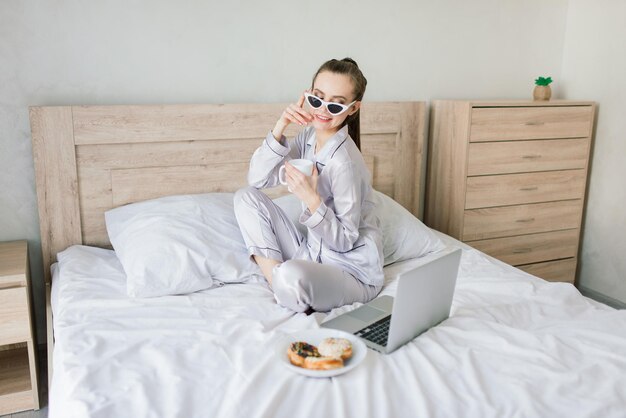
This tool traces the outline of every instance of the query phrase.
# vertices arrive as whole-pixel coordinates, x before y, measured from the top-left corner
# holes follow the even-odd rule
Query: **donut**
[[[292,364],[300,367],[304,367],[305,359],[309,357],[315,358],[316,357],[321,357],[316,347],[305,342],[298,341],[291,344],[287,350],[287,354],[289,359]]]
[[[327,357],[331,357],[340,358],[343,360],[349,359],[352,355],[352,346],[351,342],[347,339],[343,338],[326,338],[320,343],[318,347],[318,351],[321,356]]]
[[[311,356],[304,359],[304,367],[308,369],[317,370],[328,370],[343,367],[344,364],[342,358],[328,357],[315,357]]]

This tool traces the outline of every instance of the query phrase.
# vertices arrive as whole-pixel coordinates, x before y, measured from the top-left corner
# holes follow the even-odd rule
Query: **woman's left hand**
[[[290,190],[295,195],[303,202],[307,205],[311,213],[315,212],[321,203],[321,199],[317,191],[318,173],[316,165],[313,168],[313,172],[311,176],[307,176],[294,167],[289,162],[285,162],[285,176]]]

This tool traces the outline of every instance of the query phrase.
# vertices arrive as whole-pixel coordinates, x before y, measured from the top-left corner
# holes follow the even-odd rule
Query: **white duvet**
[[[626,311],[615,310],[581,296],[572,285],[542,281],[448,238],[450,244],[464,247],[451,317],[388,356],[369,350],[365,361],[354,370],[334,378],[312,378],[293,373],[276,359],[275,347],[282,334],[319,326],[320,322],[358,305],[339,308],[329,314],[296,314],[276,304],[268,287],[262,282],[231,284],[184,296],[137,299],[127,298],[124,272],[113,251],[77,246],[63,252],[53,276],[52,301],[55,333],[54,366],[49,408],[49,418],[178,417],[626,417]],[[395,275],[433,256],[387,266],[384,294],[395,294]]]

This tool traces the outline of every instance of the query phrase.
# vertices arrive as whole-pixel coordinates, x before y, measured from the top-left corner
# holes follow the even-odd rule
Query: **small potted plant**
[[[536,86],[533,91],[533,96],[534,100],[540,100],[545,101],[550,100],[551,94],[551,88],[549,84],[553,81],[551,77],[538,77],[535,81]]]

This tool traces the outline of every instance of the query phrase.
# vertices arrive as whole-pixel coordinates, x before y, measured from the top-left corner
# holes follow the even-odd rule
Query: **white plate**
[[[365,358],[367,354],[367,348],[363,342],[356,336],[339,330],[321,328],[319,329],[311,329],[299,331],[285,336],[279,341],[276,352],[279,361],[292,371],[311,377],[330,377],[339,375],[348,372],[360,364]],[[344,366],[340,368],[328,370],[312,370],[292,365],[289,360],[287,353],[288,348],[293,342],[300,341],[317,346],[326,338],[343,338],[347,339],[352,343],[353,355],[344,362]]]

